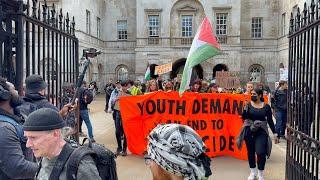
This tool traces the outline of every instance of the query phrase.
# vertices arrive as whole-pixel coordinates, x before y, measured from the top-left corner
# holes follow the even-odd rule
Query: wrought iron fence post
[[[23,58],[24,50],[23,52],[24,42],[24,36],[23,19],[22,15],[24,12],[23,7],[24,9],[23,1],[19,1],[19,9],[17,19],[17,29],[16,27],[17,35],[17,39],[16,58],[16,75],[15,86],[19,93],[19,95],[22,95],[23,93],[23,77],[24,71],[23,72],[24,63]]]

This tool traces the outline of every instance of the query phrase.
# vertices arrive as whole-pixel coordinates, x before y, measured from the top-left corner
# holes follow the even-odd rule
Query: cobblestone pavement
[[[102,143],[108,148],[115,152],[116,148],[116,143],[113,119],[111,115],[104,112],[105,100],[103,95],[98,95],[89,107],[90,111],[90,116],[93,126],[95,139],[96,139],[98,143]],[[249,169],[247,161],[238,160],[230,157],[217,157],[212,160],[212,166],[213,175],[208,179],[223,180],[246,180],[249,173]],[[127,157],[118,157],[116,161],[117,161],[117,168],[118,172],[119,180],[149,180],[153,178],[148,168],[145,166],[143,158],[129,153]],[[274,145],[271,157],[267,161],[265,172],[265,180],[285,180],[285,159],[286,143],[283,139],[280,144]],[[86,127],[84,123],[82,127],[85,133],[86,131]]]

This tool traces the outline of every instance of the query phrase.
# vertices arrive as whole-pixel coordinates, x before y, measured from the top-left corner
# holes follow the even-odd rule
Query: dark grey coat
[[[37,163],[26,160],[26,158],[22,150],[20,141],[16,131],[15,127],[9,123],[0,121],[0,180],[21,179],[30,179],[34,177],[38,169]]]

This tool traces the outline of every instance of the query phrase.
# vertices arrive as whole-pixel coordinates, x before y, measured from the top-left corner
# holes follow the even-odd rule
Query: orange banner
[[[140,96],[129,96],[120,98],[120,107],[123,124],[129,149],[132,153],[141,155],[146,150],[147,140],[147,136],[152,129],[158,124],[167,123],[177,123],[187,125],[193,128],[202,138],[208,149],[207,154],[211,157],[226,155],[232,156],[236,158],[245,160],[247,158],[245,144],[240,152],[236,146],[236,139],[241,129],[243,122],[241,118],[242,110],[246,100],[251,97],[238,94],[202,94],[187,92],[180,98],[177,92],[156,92]]]

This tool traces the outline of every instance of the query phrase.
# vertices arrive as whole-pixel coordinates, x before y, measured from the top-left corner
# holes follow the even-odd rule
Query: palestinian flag
[[[187,59],[185,64],[183,73],[180,87],[179,92],[180,96],[186,89],[189,89],[189,86],[193,67],[208,59],[221,53],[220,49],[220,45],[219,45],[215,36],[213,33],[211,25],[207,17],[202,21],[202,22],[193,40]]]
[[[151,78],[151,73],[149,63],[146,71],[145,76],[146,81],[149,81]]]

